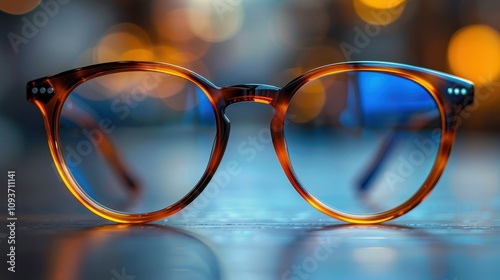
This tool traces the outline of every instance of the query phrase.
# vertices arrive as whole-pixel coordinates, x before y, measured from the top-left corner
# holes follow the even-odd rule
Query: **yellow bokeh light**
[[[461,29],[455,33],[450,41],[448,48],[448,62],[452,72],[457,75],[479,84],[483,84],[491,82],[497,78],[500,74],[500,36],[496,30],[486,25],[477,24],[468,26]]]
[[[354,9],[357,15],[366,22],[373,25],[380,25],[384,26],[389,24],[393,22],[400,17],[404,10],[406,4],[406,0],[353,0]]]
[[[122,55],[122,59],[125,60],[131,60],[146,61],[150,61],[154,59],[154,54],[151,50],[147,49],[134,49],[130,50],[126,50]]]
[[[149,37],[145,31],[137,25],[129,23],[123,23],[111,27],[99,41],[95,49],[94,58],[94,62],[99,63],[111,61],[132,60],[149,60],[152,58],[151,45]],[[138,55],[136,58],[133,54]]]
[[[155,56],[155,60],[157,61],[164,62],[176,65],[183,66],[186,61],[189,61],[187,57],[189,56],[184,52],[174,47],[164,44],[166,45],[157,45],[153,47],[153,49]]]
[[[41,1],[39,0],[3,0],[5,1],[0,1],[0,10],[10,14],[18,15],[27,13],[29,12],[38,6]]]
[[[119,61],[123,60],[124,54],[128,51],[136,49],[142,49],[143,47],[139,39],[132,35],[126,32],[115,32],[107,35],[100,40],[96,49],[95,58],[97,63],[107,62],[112,61]]]
[[[316,80],[307,84],[300,89],[294,96],[291,101],[289,108],[289,114],[290,118],[293,122],[300,123],[305,123],[310,121],[317,117],[321,112],[324,106],[326,98],[324,85],[320,81]]]
[[[363,3],[364,4],[373,8],[380,9],[391,9],[396,7],[404,3],[406,1],[404,0],[361,0]]]
[[[144,60],[154,60],[155,56],[152,50],[150,39],[147,33],[140,27],[131,23],[121,23],[109,28],[104,36],[99,41],[93,52],[93,59],[94,63],[99,63],[115,61],[120,61],[135,60],[139,61]],[[132,73],[124,73],[123,76],[129,77],[122,79],[109,79],[103,78],[97,80],[100,86],[107,90],[108,97],[120,94],[124,89],[131,88],[140,81],[143,75],[138,72]]]
[[[153,47],[156,58],[157,61],[168,62],[174,64],[178,64],[176,61],[178,60],[182,62],[200,59],[202,57],[206,54],[210,47],[211,43],[208,42],[197,37],[192,38],[194,39],[184,42],[176,42],[166,41],[159,42],[159,44]]]

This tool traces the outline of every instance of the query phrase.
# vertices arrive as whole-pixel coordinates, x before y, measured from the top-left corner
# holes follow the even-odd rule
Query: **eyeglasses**
[[[229,138],[230,126],[224,111],[230,104],[247,101],[268,104],[275,110],[268,134],[285,174],[298,193],[315,208],[329,216],[352,223],[380,223],[403,215],[419,204],[434,187],[445,167],[454,139],[460,112],[473,101],[473,83],[447,74],[422,68],[386,62],[351,62],[329,65],[314,69],[293,80],[282,88],[267,85],[253,84],[218,87],[194,72],[174,65],[154,62],[111,62],[72,70],[32,81],[27,84],[27,99],[39,108],[43,114],[50,150],[58,172],[68,189],[80,202],[97,215],[115,222],[140,223],[162,219],[179,211],[196,199],[209,183],[221,161]]]

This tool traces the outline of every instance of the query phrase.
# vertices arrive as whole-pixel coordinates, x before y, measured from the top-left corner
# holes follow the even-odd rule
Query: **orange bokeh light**
[[[389,24],[393,22],[399,18],[403,12],[406,4],[406,0],[353,0],[353,3],[356,14],[363,20],[368,23],[374,25],[380,25],[384,26]]]
[[[166,39],[171,41],[175,41],[182,42],[191,40],[195,35],[192,31],[189,24],[188,18],[189,14],[189,10],[185,8],[170,10],[162,9],[161,5],[163,5],[164,1],[156,2],[153,12],[154,17],[154,21],[156,29],[161,38]]]
[[[94,51],[94,62],[99,63],[112,61],[129,60],[152,60],[154,57],[151,51],[151,43],[148,34],[140,27],[131,23],[121,23],[110,28],[98,43]]]
[[[321,112],[324,106],[326,100],[325,89],[322,83],[318,80],[305,84],[294,96],[291,101],[289,109],[289,113],[293,122],[300,123],[305,123],[310,121],[317,117]]]
[[[362,0],[360,1],[364,4],[373,8],[380,9],[391,9],[396,7],[404,3],[406,1],[404,0]]]
[[[480,84],[490,83],[500,75],[500,36],[496,30],[486,25],[477,24],[464,27],[455,33],[449,43],[448,50],[448,63],[453,73],[459,76],[469,79],[474,82]]]
[[[18,15],[28,13],[39,5],[41,1],[39,0],[6,0],[4,1],[0,1],[0,10],[10,14]]]

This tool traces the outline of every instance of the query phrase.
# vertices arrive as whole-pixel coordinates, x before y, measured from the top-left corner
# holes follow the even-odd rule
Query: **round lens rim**
[[[435,186],[443,171],[450,154],[455,135],[456,114],[449,114],[452,110],[432,83],[421,77],[422,75],[417,70],[394,67],[388,65],[364,64],[335,64],[314,69],[295,79],[283,88],[275,107],[276,113],[271,122],[271,133],[275,150],[283,170],[296,191],[311,205],[321,212],[331,217],[347,222],[357,224],[372,224],[385,222],[404,215],[423,201]],[[411,80],[424,88],[433,98],[437,105],[440,114],[441,126],[441,139],[435,161],[429,174],[417,192],[397,207],[381,212],[369,214],[356,214],[340,211],[327,205],[319,200],[302,186],[292,166],[287,149],[284,130],[287,110],[293,96],[307,83],[329,75],[338,74],[353,71],[369,71],[390,74]],[[449,120],[448,115],[453,115],[453,119]]]
[[[222,116],[220,109],[224,103],[222,96],[218,93],[218,88],[203,77],[196,73],[181,67],[164,63],[152,62],[118,62],[90,66],[72,70],[50,77],[47,81],[58,95],[56,96],[58,100],[50,105],[46,104],[37,104],[45,117],[48,136],[49,147],[58,172],[67,188],[77,200],[93,213],[108,220],[121,223],[145,223],[162,219],[180,211],[198,197],[208,184],[221,161],[229,135],[229,122]],[[79,185],[73,177],[64,159],[59,137],[59,122],[63,104],[73,89],[87,80],[108,74],[133,71],[146,71],[162,73],[186,79],[200,88],[209,100],[212,106],[216,122],[216,132],[213,149],[206,170],[198,182],[187,194],[174,204],[153,212],[137,214],[123,213],[106,207],[93,200]]]

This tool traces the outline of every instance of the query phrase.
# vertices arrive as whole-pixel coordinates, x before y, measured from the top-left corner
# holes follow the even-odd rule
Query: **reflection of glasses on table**
[[[274,107],[274,115],[270,125],[270,135],[280,163],[288,178],[299,194],[318,210],[337,219],[358,223],[378,223],[403,215],[421,202],[435,185],[443,170],[451,150],[460,111],[473,102],[473,83],[436,71],[399,64],[380,62],[351,62],[329,65],[312,70],[292,81],[282,88],[257,84],[218,87],[196,73],[174,65],[152,62],[113,62],[81,68],[29,82],[27,88],[28,100],[38,106],[44,117],[50,150],[58,171],[71,193],[92,212],[112,221],[132,223],[154,221],[176,213],[195,199],[209,183],[221,161],[229,137],[230,125],[224,111],[229,104],[245,101],[264,103]],[[227,165],[228,173],[238,166]]]

